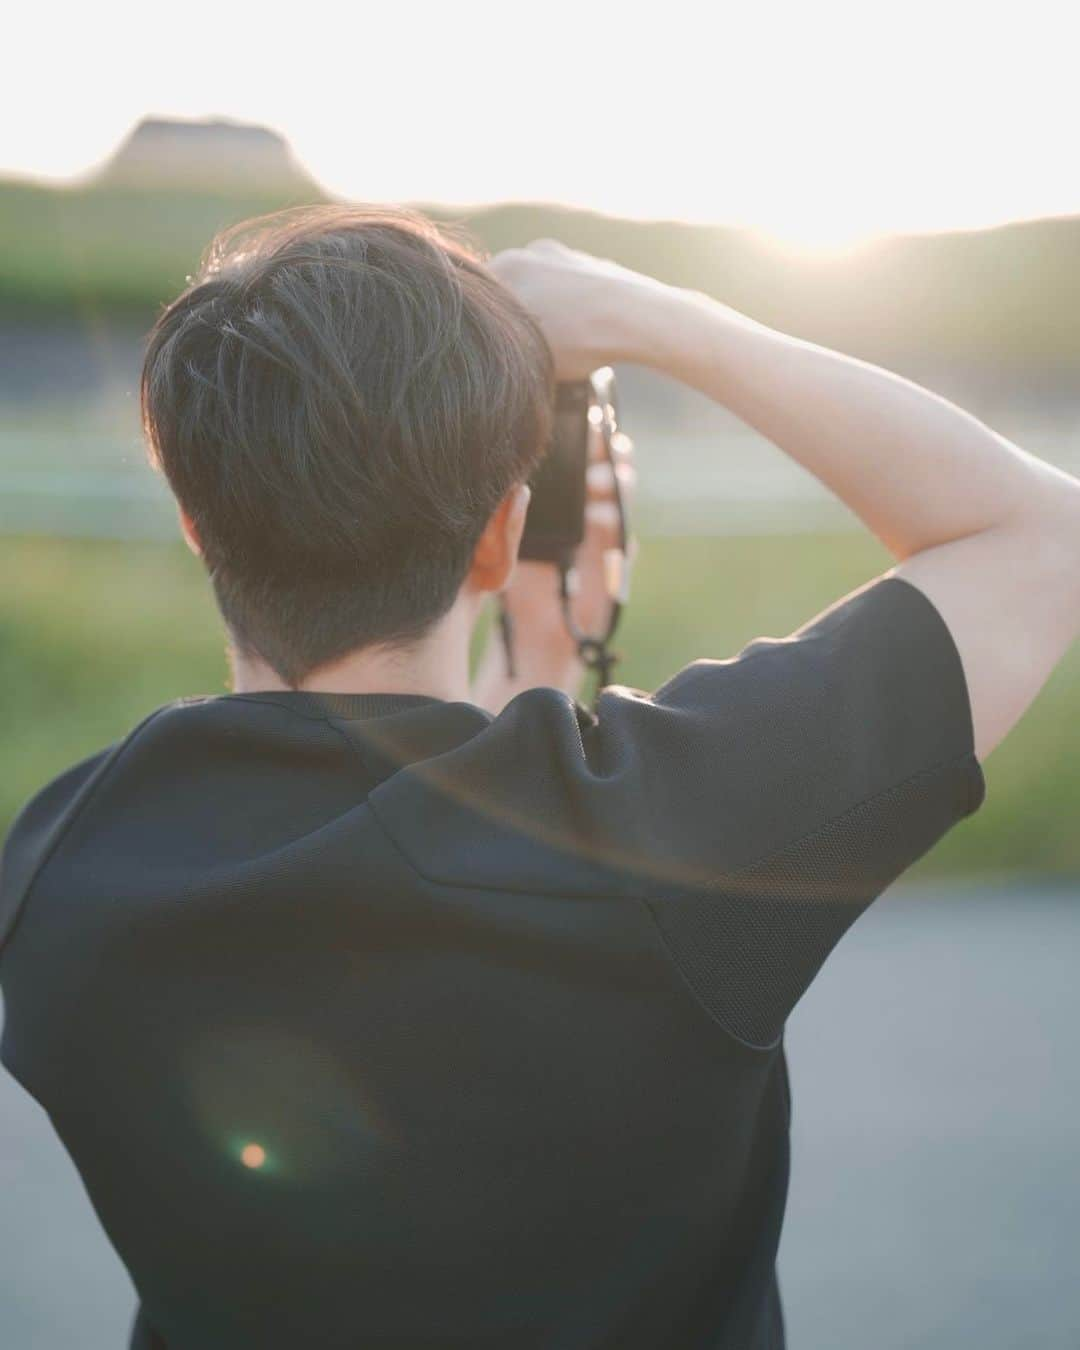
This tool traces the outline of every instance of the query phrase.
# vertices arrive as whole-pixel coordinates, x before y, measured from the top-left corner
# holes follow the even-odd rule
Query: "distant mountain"
[[[132,187],[222,191],[244,195],[256,192],[314,193],[318,189],[294,157],[284,137],[267,127],[217,118],[193,121],[147,117],[138,123],[105,166],[97,180],[103,184]]]

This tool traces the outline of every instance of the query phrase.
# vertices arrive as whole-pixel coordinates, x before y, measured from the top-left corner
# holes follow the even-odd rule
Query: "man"
[[[185,535],[205,560],[230,637],[234,693],[177,701],[51,784],[27,806],[6,842],[0,888],[5,1063],[50,1113],[142,1301],[132,1344],[180,1349],[634,1350],[781,1347],[784,1337],[774,1267],[787,1184],[789,1104],[782,1038],[785,1019],[840,936],[866,905],[984,798],[983,761],[1020,717],[1080,629],[1080,482],[1017,449],[947,402],[879,369],[774,333],[717,304],[545,241],[482,262],[415,215],[334,207],[272,219],[226,238],[151,334],[142,387],[148,442],[178,499]],[[709,652],[652,693],[613,685],[592,714],[575,701],[583,673],[559,621],[552,575],[539,563],[514,567],[534,468],[548,433],[552,384],[614,360],[648,364],[718,399],[820,477],[890,549],[898,563],[784,639],[760,638],[726,661]],[[511,682],[492,653],[469,686],[469,637],[486,598],[501,591],[516,621],[519,675]],[[607,504],[595,497],[582,602],[600,619]]]

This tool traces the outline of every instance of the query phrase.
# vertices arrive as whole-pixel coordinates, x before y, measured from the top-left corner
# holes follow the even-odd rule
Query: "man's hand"
[[[597,258],[548,239],[541,239],[521,248],[511,248],[494,255],[486,265],[515,294],[539,324],[554,355],[557,380],[581,379],[597,368],[621,360],[641,360],[642,338],[647,338],[647,324],[643,321],[651,300],[668,289],[662,283],[607,260]]]
[[[557,568],[550,562],[520,561],[503,596],[514,626],[515,677],[507,676],[505,653],[499,633],[494,626],[474,682],[473,701],[495,714],[521,690],[539,686],[558,687],[577,699],[586,670],[562,618]],[[571,606],[576,624],[588,634],[603,634],[610,619],[612,603],[606,582],[606,554],[619,546],[619,523],[611,464],[604,458],[602,433],[590,424],[585,537],[576,557],[577,588]],[[636,477],[629,438],[617,434],[612,448],[623,497],[629,507]]]
[[[655,296],[668,288],[650,278],[546,239],[496,254],[486,265],[537,320],[553,353],[557,380],[581,379],[599,367],[621,360],[639,360],[649,325],[645,317]],[[493,630],[474,682],[473,701],[496,714],[517,693],[535,686],[556,687],[578,698],[585,670],[562,616],[557,568],[551,563],[520,561],[503,596],[514,627],[515,677],[507,676],[505,654],[497,628]],[[576,557],[576,588],[571,607],[576,622],[585,633],[600,635],[607,629],[612,603],[607,583],[606,554],[618,545],[618,519],[611,465],[605,461],[600,430],[590,426],[585,537]],[[629,501],[636,480],[629,438],[619,435],[612,448],[624,497]]]

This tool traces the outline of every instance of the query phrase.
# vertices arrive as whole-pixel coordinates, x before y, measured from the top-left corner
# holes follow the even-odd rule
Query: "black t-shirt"
[[[962,665],[949,631],[931,601],[905,580],[880,577],[789,639],[757,639],[731,660],[693,662],[653,694],[614,685],[593,714],[551,687],[525,691],[495,717],[473,705],[418,696],[261,693],[180,700],[157,711],[120,743],[68,771],[32,800],[8,836],[0,876],[0,974],[6,1005],[3,1062],[47,1110],[142,1301],[132,1345],[180,1350],[709,1350],[777,1350],[784,1338],[774,1267],[787,1186],[789,1101],[781,1038],[785,1019],[838,939],[869,902],[984,798]]]

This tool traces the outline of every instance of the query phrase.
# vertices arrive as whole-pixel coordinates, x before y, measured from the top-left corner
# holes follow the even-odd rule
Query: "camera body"
[[[589,458],[590,428],[613,430],[615,423],[615,379],[611,367],[601,367],[583,380],[557,383],[551,443],[530,480],[532,492],[519,553],[523,560],[539,560],[569,566],[585,534],[586,475]]]

